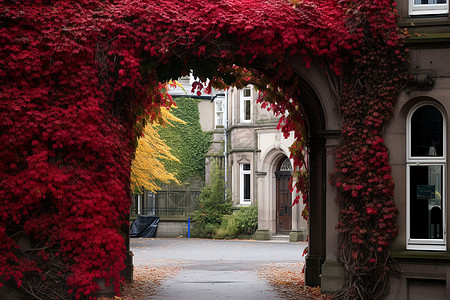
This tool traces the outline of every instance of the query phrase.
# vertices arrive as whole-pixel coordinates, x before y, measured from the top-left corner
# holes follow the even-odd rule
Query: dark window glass
[[[247,88],[248,89],[244,89],[243,92],[243,96],[246,97],[250,97],[251,95],[251,89]]]
[[[410,237],[414,239],[443,239],[443,227],[442,196],[442,180],[443,166],[410,166]]]
[[[244,174],[244,200],[250,200],[250,174]]]
[[[414,113],[411,119],[411,155],[416,157],[443,156],[443,120],[442,115],[439,110],[435,107],[429,105],[418,108]]]
[[[245,116],[245,120],[250,120],[250,104],[251,102],[247,100],[244,101]]]
[[[250,164],[243,164],[243,170],[250,170]]]
[[[417,5],[421,5],[438,4],[444,4],[448,2],[445,0],[414,0],[414,4]]]

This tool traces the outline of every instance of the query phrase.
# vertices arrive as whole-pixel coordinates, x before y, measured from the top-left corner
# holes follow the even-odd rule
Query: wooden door
[[[277,233],[283,234],[287,234],[290,232],[292,223],[292,205],[291,194],[289,188],[289,182],[291,174],[288,172],[276,172],[276,187],[277,209]]]

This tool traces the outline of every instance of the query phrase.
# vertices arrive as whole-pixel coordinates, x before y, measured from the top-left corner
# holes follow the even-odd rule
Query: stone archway
[[[308,158],[308,168],[310,176],[309,211],[309,250],[306,260],[306,285],[321,285],[327,290],[331,279],[333,286],[329,290],[335,290],[339,288],[334,282],[340,278],[333,276],[327,276],[321,266],[336,268],[340,272],[341,268],[336,259],[337,232],[334,228],[338,221],[338,210],[335,202],[336,190],[328,181],[328,176],[334,169],[334,155],[332,151],[338,144],[340,136],[340,117],[337,100],[329,81],[318,67],[305,68],[303,62],[292,59],[290,64],[297,74],[301,83],[302,91],[301,97],[303,106],[307,116],[309,133]],[[267,176],[274,175],[276,170],[273,162],[281,159],[284,155],[289,156],[289,150],[281,143],[274,141],[273,147],[260,154],[261,161],[256,176],[258,182],[263,182]],[[265,208],[259,207],[259,214],[263,216],[259,221],[257,235],[258,239],[268,239],[270,235],[276,232],[276,207],[275,202],[263,201]],[[266,184],[262,193],[269,195],[274,199],[276,194],[275,189]],[[273,178],[273,186],[275,186],[275,176]]]
[[[309,129],[308,166],[310,180],[308,234],[308,253],[306,257],[305,279],[306,285],[321,285],[323,292],[334,292],[340,288],[343,278],[342,267],[337,261],[336,249],[338,233],[335,227],[338,221],[338,207],[335,201],[337,192],[335,187],[329,183],[328,176],[334,171],[334,155],[333,150],[338,146],[341,132],[341,120],[337,95],[333,89],[333,82],[317,67],[305,68],[303,62],[298,59],[291,59],[290,64],[301,79],[302,91],[302,103],[307,115]]]
[[[256,70],[274,80],[282,88],[301,77],[302,102],[309,119],[310,159],[310,252],[307,258],[307,284],[319,283],[320,268],[328,249],[334,248],[333,239],[325,241],[325,232],[329,227],[327,222],[336,222],[326,217],[325,200],[335,199],[326,186],[327,176],[332,164],[331,156],[325,150],[331,140],[329,136],[339,128],[337,105],[326,80],[317,68],[305,69],[305,63],[286,59],[292,53],[302,56],[298,48],[304,46],[300,41],[298,46],[290,37],[303,34],[309,22],[287,3],[271,1],[264,12],[250,3],[237,1],[234,5],[241,16],[241,23],[234,24],[235,14],[230,13],[227,6],[199,8],[203,13],[198,17],[209,16],[205,10],[212,10],[219,16],[224,13],[229,17],[212,32],[210,26],[197,27],[184,20],[180,21],[167,13],[172,4],[166,3],[166,7],[145,2],[129,7],[122,3],[105,8],[102,1],[91,1],[70,10],[63,6],[52,6],[45,2],[31,8],[24,4],[20,7],[10,6],[11,16],[20,15],[19,19],[14,21],[5,15],[7,28],[14,32],[28,32],[26,38],[11,35],[11,46],[5,53],[7,69],[3,73],[5,81],[1,86],[10,88],[5,104],[4,139],[8,156],[4,161],[11,179],[5,186],[4,197],[10,204],[19,199],[29,198],[4,212],[5,226],[11,226],[13,217],[22,227],[27,221],[29,234],[42,234],[41,223],[60,231],[58,237],[66,246],[64,251],[59,251],[59,242],[54,244],[57,254],[80,257],[85,269],[97,262],[99,255],[86,250],[96,249],[106,258],[97,267],[106,278],[119,277],[118,272],[123,265],[117,258],[123,256],[122,226],[126,223],[127,199],[129,195],[129,167],[133,149],[133,139],[139,131],[135,123],[147,108],[151,117],[158,117],[154,112],[167,103],[159,91],[159,82],[167,80],[195,64],[201,75],[218,75],[217,62],[232,64],[236,60],[242,65]],[[153,19],[160,23],[152,25],[170,24],[181,31],[175,44],[167,40],[166,31],[150,30]],[[92,287],[94,272],[82,281],[73,275],[71,284],[88,293],[96,289]],[[255,18],[288,17],[288,24],[273,21],[254,24],[247,18],[250,14]],[[52,207],[51,215],[44,214],[30,217],[20,212],[39,210],[42,205]],[[66,29],[62,30],[55,15],[68,22],[72,36],[67,35]],[[25,70],[34,76],[32,84],[24,80],[20,70]],[[99,240],[91,240],[94,220],[103,219],[95,229]],[[15,185],[19,178],[29,189],[18,190]],[[283,77],[284,71],[292,69],[299,74]],[[254,34],[274,30],[272,34],[258,38]],[[3,234],[10,246],[17,246],[13,239]],[[20,59],[15,56],[16,49],[23,49]],[[76,17],[73,10],[82,14],[87,19]],[[107,253],[101,252],[107,245],[112,245]],[[186,37],[187,28],[196,33]],[[159,18],[148,18],[153,11]],[[24,124],[30,125],[31,130],[24,130]],[[285,31],[299,27],[299,32]],[[194,13],[198,8],[185,7]],[[80,232],[79,226],[85,226],[86,231]],[[270,53],[265,50],[273,42]],[[255,31],[252,25],[261,26]],[[50,238],[50,233],[40,239]],[[195,44],[187,44],[196,38]],[[88,27],[93,31],[82,31]]]

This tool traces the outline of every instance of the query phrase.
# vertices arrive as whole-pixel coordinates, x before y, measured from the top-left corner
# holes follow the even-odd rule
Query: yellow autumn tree
[[[167,183],[171,181],[179,183],[174,174],[171,173],[166,170],[162,161],[164,159],[168,160],[179,161],[177,158],[170,153],[170,147],[165,144],[158,133],[158,126],[173,126],[171,121],[185,123],[185,122],[175,116],[167,109],[161,109],[161,123],[153,122],[144,127],[143,135],[138,141],[138,145],[136,150],[135,157],[132,162],[131,173],[131,187],[132,191],[142,193],[144,189],[153,192],[155,192],[160,189],[157,183],[162,182]]]

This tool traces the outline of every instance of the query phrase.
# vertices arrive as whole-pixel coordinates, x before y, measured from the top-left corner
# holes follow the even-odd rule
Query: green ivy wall
[[[184,121],[187,124],[174,123],[173,126],[161,127],[158,131],[162,138],[171,149],[172,154],[179,159],[181,163],[170,161],[164,161],[167,170],[172,173],[176,174],[176,178],[183,183],[188,182],[194,178],[203,180],[205,171],[205,155],[207,152],[210,144],[211,134],[207,132],[203,132],[199,120],[199,115],[198,104],[200,100],[194,99],[187,97],[174,98],[178,108],[172,110],[173,114]]]

